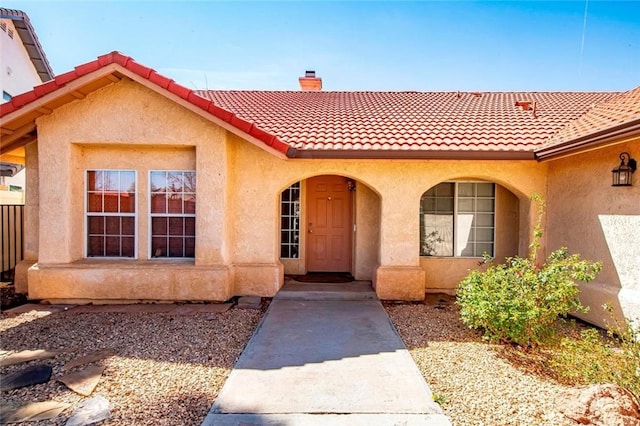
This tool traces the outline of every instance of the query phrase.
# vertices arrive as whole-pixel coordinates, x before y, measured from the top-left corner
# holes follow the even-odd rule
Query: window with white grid
[[[87,242],[86,252],[88,257],[136,257],[136,235],[136,172],[131,170],[87,170],[86,175],[86,220]]]
[[[151,253],[152,258],[195,258],[196,185],[196,176],[195,171],[150,171],[150,178]]]
[[[485,252],[493,257],[494,251],[495,217],[495,184],[488,182],[443,182],[431,188],[422,195],[420,205],[420,256],[431,256],[481,257]]]

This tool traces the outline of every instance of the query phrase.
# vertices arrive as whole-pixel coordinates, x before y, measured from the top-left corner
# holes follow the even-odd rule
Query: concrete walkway
[[[330,283],[317,286],[306,284],[287,284],[272,302],[267,313],[243,352],[205,420],[203,425],[414,425],[451,425],[439,406],[433,402],[431,392],[378,300],[371,300],[372,291],[368,283],[364,286],[356,282],[333,287]],[[307,286],[308,294],[298,286]]]

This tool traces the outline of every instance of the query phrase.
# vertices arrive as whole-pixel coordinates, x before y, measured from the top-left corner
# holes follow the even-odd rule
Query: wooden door
[[[352,218],[352,192],[347,189],[347,178],[339,176],[319,176],[308,179],[307,184],[307,239],[306,262],[308,271],[319,272],[351,272],[353,227]]]

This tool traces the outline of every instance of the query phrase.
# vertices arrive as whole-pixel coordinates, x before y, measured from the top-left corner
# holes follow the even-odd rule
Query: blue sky
[[[106,52],[117,50],[191,88],[230,89],[298,90],[297,78],[307,70],[315,70],[323,80],[323,90],[516,91],[621,91],[640,86],[640,1],[577,1],[481,2],[409,1],[293,2],[148,1],[72,2],[22,0],[0,2],[1,6],[27,11],[55,73],[63,73]]]

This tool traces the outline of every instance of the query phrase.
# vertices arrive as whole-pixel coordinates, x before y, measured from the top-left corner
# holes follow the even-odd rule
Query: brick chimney
[[[316,76],[315,71],[306,71],[304,77],[299,78],[300,89],[303,91],[322,91],[322,79]]]

